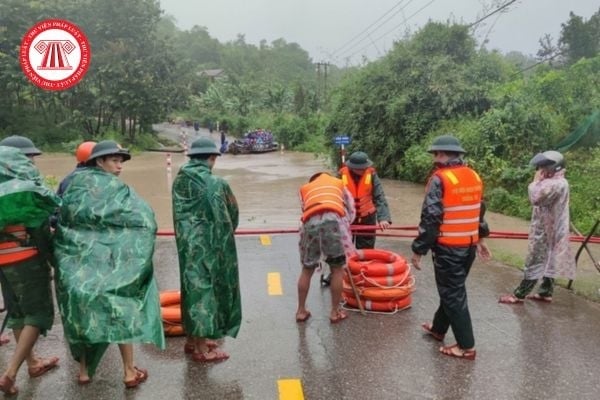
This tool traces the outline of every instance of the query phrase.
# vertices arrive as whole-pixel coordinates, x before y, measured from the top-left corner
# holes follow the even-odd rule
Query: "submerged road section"
[[[381,399],[597,399],[600,388],[597,369],[600,364],[600,306],[582,299],[559,287],[551,304],[532,302],[511,306],[496,303],[498,296],[511,290],[521,278],[520,272],[493,262],[475,264],[468,282],[468,292],[476,339],[477,359],[471,362],[439,355],[439,344],[421,331],[420,324],[431,320],[438,303],[431,261],[427,258],[421,271],[415,271],[416,287],[411,308],[391,315],[352,313],[346,321],[333,325],[328,320],[329,289],[320,287],[318,274],[313,278],[308,304],[313,316],[305,323],[295,323],[296,288],[299,266],[296,233],[270,236],[241,236],[237,238],[243,306],[243,322],[238,339],[226,339],[224,348],[232,356],[229,360],[216,364],[198,364],[183,353],[184,337],[168,338],[165,352],[150,346],[135,346],[136,365],[149,369],[148,382],[133,390],[124,389],[119,353],[116,346],[110,347],[91,384],[80,387],[76,381],[78,365],[70,357],[64,341],[59,317],[49,335],[38,342],[37,351],[40,355],[57,355],[61,358],[60,367],[39,378],[29,379],[24,366],[16,380],[20,390],[19,399],[216,399],[230,400],[239,399],[354,399],[358,400]],[[158,239],[155,257],[155,270],[161,290],[177,289],[179,285],[177,259],[173,238]],[[410,240],[378,240],[378,246],[407,256]],[[14,347],[14,337],[11,343],[0,348],[0,365],[5,365]],[[450,333],[445,343],[455,343]]]

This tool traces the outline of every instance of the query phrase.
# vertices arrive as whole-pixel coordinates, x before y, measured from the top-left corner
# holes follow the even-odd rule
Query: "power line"
[[[374,40],[377,41],[388,35],[390,33],[395,31],[401,26],[406,24],[406,22],[426,8],[434,2],[436,0],[430,0],[429,2],[408,17],[404,19],[402,23],[399,24],[376,39]],[[370,45],[368,45],[351,54],[346,57],[347,58],[353,57],[355,55],[370,47]]]
[[[482,17],[468,26],[468,28],[470,28],[474,26],[493,15],[498,12],[504,9],[517,1],[518,0],[511,0],[490,13]]]
[[[363,33],[367,32],[370,28],[382,19],[393,10],[399,6],[401,5],[401,3],[405,0],[400,0],[400,1],[387,11],[380,17],[366,28],[358,34],[356,35],[346,42],[340,47],[331,53],[331,57],[332,56],[337,53],[344,48],[350,43],[354,41],[356,38],[360,37]]]
[[[363,38],[350,47],[345,50],[346,53],[357,46],[368,38],[369,39],[373,42],[371,35],[372,34],[376,31],[395,16],[404,10],[407,6],[411,4],[414,0],[408,0],[410,1],[406,4],[400,9],[393,14],[389,16],[386,20],[382,22],[374,29]]]

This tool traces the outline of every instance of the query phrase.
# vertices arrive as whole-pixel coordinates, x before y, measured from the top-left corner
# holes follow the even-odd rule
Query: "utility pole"
[[[327,95],[327,86],[328,68],[330,64],[326,62],[316,62],[317,82],[317,95],[319,102],[319,106],[326,101]]]

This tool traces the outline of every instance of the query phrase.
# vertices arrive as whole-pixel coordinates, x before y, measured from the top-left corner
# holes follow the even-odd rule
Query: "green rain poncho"
[[[0,145],[0,230],[6,226],[17,224],[21,224],[27,227],[38,227],[47,222],[49,216],[60,204],[60,199],[50,190],[42,185],[43,180],[37,168],[19,149]]]
[[[157,229],[153,211],[147,203],[117,177],[98,168],[88,168],[76,173],[64,194],[55,239],[55,256],[57,263],[56,292],[65,332],[73,357],[79,361],[84,355],[89,372],[92,376],[109,343],[152,343],[163,349],[165,344],[161,321],[158,291],[153,272],[152,259]]]
[[[173,199],[174,222],[180,269],[182,301],[182,320],[185,332],[190,336],[217,339],[226,336],[236,337],[241,325],[241,302],[237,255],[234,234],[238,224],[239,212],[236,200],[227,182],[213,175],[206,161],[192,159],[181,168],[174,182],[172,191]]]
[[[0,235],[5,236],[3,230],[6,226],[21,225],[26,226],[30,239],[30,244],[38,249],[40,257],[24,262],[20,262],[18,266],[4,266],[0,271],[0,281],[2,281],[4,300],[9,314],[8,327],[21,328],[23,324],[37,326],[43,335],[53,324],[53,308],[50,284],[50,269],[46,263],[50,257],[48,218],[60,204],[60,198],[49,189],[43,186],[43,179],[34,163],[17,148],[0,146]],[[20,310],[17,314],[13,314],[15,307]],[[7,237],[2,237],[0,241],[4,241]],[[25,315],[20,313],[25,310]]]

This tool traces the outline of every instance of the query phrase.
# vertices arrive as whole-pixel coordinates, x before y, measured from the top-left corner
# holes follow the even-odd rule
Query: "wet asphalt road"
[[[243,323],[238,339],[227,339],[223,348],[232,355],[228,361],[213,365],[202,365],[194,362],[183,354],[184,338],[168,338],[166,350],[162,351],[150,346],[136,346],[136,363],[150,371],[149,380],[136,389],[126,391],[122,383],[120,358],[116,346],[110,346],[91,385],[82,388],[76,384],[77,365],[67,354],[59,318],[49,336],[40,340],[37,349],[40,354],[61,356],[60,366],[43,377],[29,380],[24,367],[19,374],[20,399],[300,399],[289,392],[278,393],[278,380],[294,379],[301,387],[303,397],[309,399],[597,399],[600,387],[597,368],[600,364],[600,305],[585,301],[558,287],[553,304],[542,304],[529,301],[522,305],[512,306],[497,304],[497,296],[513,288],[521,277],[519,271],[494,263],[476,263],[468,282],[469,299],[477,344],[477,359],[473,362],[442,357],[438,352],[438,343],[421,333],[420,322],[430,321],[438,302],[430,259],[415,275],[417,280],[412,308],[393,315],[362,315],[352,312],[349,319],[338,325],[330,325],[328,318],[329,291],[319,287],[318,274],[313,279],[308,304],[313,316],[307,323],[297,324],[294,319],[296,304],[296,281],[299,271],[296,233],[270,236],[270,244],[262,244],[258,236],[239,236],[238,241],[243,307]],[[177,262],[172,238],[160,238],[157,243],[155,269],[161,291],[178,288]],[[270,296],[267,290],[267,275],[271,271],[281,275],[282,295]],[[401,240],[378,240],[379,246],[407,255],[410,241]],[[0,364],[5,363],[14,345],[14,340],[5,348],[0,348]],[[453,343],[451,334],[445,343]]]

